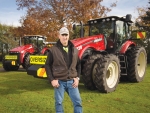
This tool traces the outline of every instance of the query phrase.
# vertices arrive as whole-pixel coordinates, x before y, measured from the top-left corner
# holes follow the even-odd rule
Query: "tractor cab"
[[[130,37],[130,26],[132,22],[131,19],[131,15],[126,15],[126,17],[111,16],[109,17],[97,19],[91,20],[88,21],[89,29],[89,36],[97,35],[99,34],[103,34],[105,39],[105,41],[106,51],[111,52],[116,52],[117,49],[118,51],[118,49],[125,41],[126,40],[130,38],[129,35]]]
[[[35,49],[35,53],[39,53],[42,49],[44,46],[45,40],[46,42],[47,37],[46,37],[39,35],[26,35],[28,36],[24,36],[22,42],[23,43],[25,44],[23,45],[33,45],[34,49]]]

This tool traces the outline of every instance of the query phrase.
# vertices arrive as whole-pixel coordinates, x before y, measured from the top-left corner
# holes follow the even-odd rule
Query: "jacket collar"
[[[68,44],[69,49],[71,46],[71,48],[75,46],[73,44],[69,39]],[[56,44],[58,47],[63,47],[62,43],[61,43],[59,39]]]

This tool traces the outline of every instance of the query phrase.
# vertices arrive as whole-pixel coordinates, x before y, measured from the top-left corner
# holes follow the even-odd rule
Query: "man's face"
[[[61,42],[63,46],[67,46],[68,45],[69,35],[70,34],[60,34],[59,36],[60,42]]]

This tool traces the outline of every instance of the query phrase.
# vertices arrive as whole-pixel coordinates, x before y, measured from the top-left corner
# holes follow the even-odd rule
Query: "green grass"
[[[25,71],[19,70],[21,71],[15,72],[9,72],[1,71],[0,74],[0,113],[53,113],[55,112],[54,107],[53,89],[47,80],[34,78],[32,76],[28,75],[27,75]],[[81,95],[84,113],[148,113],[150,110],[150,66],[149,64],[146,73],[146,75],[143,81],[139,83],[134,83],[122,82],[118,84],[116,91],[107,94],[98,92],[96,89],[96,91],[92,91],[88,90],[84,87],[83,83],[80,83],[79,87]],[[73,107],[71,103],[70,98],[65,93],[64,106],[65,113],[73,113]]]

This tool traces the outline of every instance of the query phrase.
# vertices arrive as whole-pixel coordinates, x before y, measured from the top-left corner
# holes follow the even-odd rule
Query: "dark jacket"
[[[50,51],[47,57],[47,59],[45,65],[46,72],[49,79],[51,81],[55,79],[62,80],[68,80],[72,79],[76,77],[80,77],[81,69],[80,59],[79,59],[78,55],[78,51],[74,46],[70,40],[68,43],[68,48],[69,50],[67,54],[63,49],[63,46],[60,41],[59,39],[56,44],[57,45],[54,45],[51,49],[50,47]]]

